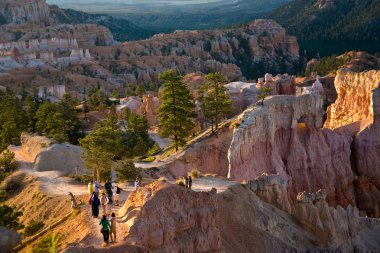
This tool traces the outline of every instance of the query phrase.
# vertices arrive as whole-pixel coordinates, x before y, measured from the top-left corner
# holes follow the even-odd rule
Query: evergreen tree
[[[172,136],[174,139],[174,144],[177,152],[179,147],[185,144],[185,138],[189,136],[190,131],[194,128],[194,124],[192,120],[194,113],[195,106],[190,92],[186,85],[182,81],[182,76],[176,75],[173,70],[169,70],[158,77],[163,82],[162,86],[163,88],[161,97],[162,103],[158,109],[159,131],[161,135],[165,137]]]
[[[44,102],[37,111],[35,116],[36,120],[36,129],[39,133],[52,138],[59,142],[70,142],[76,144],[80,136],[80,122],[77,116],[75,108],[76,103],[74,99],[69,95],[65,95],[60,103],[54,103]]]
[[[115,129],[107,125],[99,128],[89,134],[84,138],[80,140],[80,144],[84,149],[83,157],[85,161],[88,168],[92,169],[93,173],[93,177],[99,180],[104,180],[110,178],[110,170],[114,160],[119,160],[123,158],[127,155],[127,147],[124,142],[125,142],[125,138],[122,131],[119,129]]]
[[[4,92],[0,90],[0,151],[6,149],[8,145],[13,144],[18,145],[20,142],[20,136],[22,132],[28,130],[28,124],[27,117],[24,110],[23,111],[22,103],[12,92],[8,91]]]
[[[226,80],[225,76],[220,73],[209,73],[205,78],[206,82],[201,86],[201,96],[200,96],[202,103],[201,107],[205,117],[208,118],[211,123],[212,131],[214,133],[218,130],[219,124],[223,117],[228,113],[232,111],[232,102],[230,97],[225,86]]]

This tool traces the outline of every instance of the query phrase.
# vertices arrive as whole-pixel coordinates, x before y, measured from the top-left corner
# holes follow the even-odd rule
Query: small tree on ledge
[[[260,90],[260,94],[259,92],[258,97],[261,101],[261,103],[263,103],[266,97],[270,96],[272,89],[269,87],[262,87]]]

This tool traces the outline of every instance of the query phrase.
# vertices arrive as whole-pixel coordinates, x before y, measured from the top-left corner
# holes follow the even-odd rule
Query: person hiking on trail
[[[95,181],[94,186],[94,192],[98,194],[99,194],[100,190],[100,185],[98,181]]]
[[[111,242],[115,243],[116,241],[116,222],[117,222],[116,218],[115,213],[112,213],[111,216],[110,220],[109,218],[110,226],[110,234]]]
[[[101,233],[103,234],[104,244],[107,245],[109,244],[110,226],[111,228],[110,223],[106,216],[107,215],[103,215],[101,221],[100,219],[99,225],[101,225]]]
[[[115,200],[115,205],[119,206],[117,205],[119,205],[120,196],[121,192],[121,188],[117,185],[119,184],[116,184]]]
[[[100,202],[102,206],[103,215],[106,215],[107,213],[107,206],[109,202],[109,200],[105,193],[103,192],[100,198]]]
[[[101,204],[99,199],[97,193],[94,192],[91,197],[89,201],[90,202],[92,215],[95,218],[97,218],[99,214],[99,208],[100,204]]]
[[[184,179],[185,183],[184,181],[185,185],[186,190],[187,189],[189,185],[189,181],[188,177],[185,176]]]
[[[91,180],[89,184],[88,182],[88,188],[89,194],[91,197],[94,192],[94,187],[93,180]]]
[[[111,182],[109,181],[111,180],[107,180],[104,187],[106,189],[109,201],[109,204],[113,204],[113,194],[112,189],[113,187]]]
[[[191,176],[188,176],[188,189],[191,189],[192,185],[192,180]]]
[[[135,183],[135,190],[137,190],[140,185],[140,182],[138,178],[136,178]]]

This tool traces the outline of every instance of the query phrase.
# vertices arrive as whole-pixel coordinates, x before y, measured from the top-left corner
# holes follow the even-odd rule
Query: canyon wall
[[[338,71],[334,82],[338,97],[334,104],[329,107],[327,111],[327,119],[324,125],[327,128],[334,129],[359,121],[369,119],[373,119],[372,98],[372,90],[380,85],[380,71],[373,70],[369,71],[356,73],[346,69],[342,69]]]
[[[182,187],[159,181],[150,184],[131,193],[124,205],[119,212],[122,222],[126,223],[118,233],[124,236],[124,242],[134,245],[146,247],[153,252],[166,252],[170,253],[181,252],[220,252],[221,239],[218,224],[218,211],[216,190],[214,189],[209,192],[199,192],[189,191]]]
[[[18,1],[10,0],[4,0],[0,2],[0,14],[7,23],[46,23],[50,21],[49,14],[49,8],[45,0],[16,0]]]
[[[354,176],[352,171],[350,158],[351,154],[351,138],[339,135],[327,129],[320,129],[322,122],[322,99],[319,95],[310,95],[296,96],[274,96],[265,100],[262,107],[253,107],[246,110],[233,132],[233,138],[228,152],[229,166],[228,177],[233,180],[246,181],[256,178],[264,173],[284,175],[288,179],[290,196],[293,201],[299,191],[316,191],[321,188],[325,188],[328,194],[328,202],[332,205],[340,204],[345,206],[349,204],[355,205],[354,187],[353,189]]]

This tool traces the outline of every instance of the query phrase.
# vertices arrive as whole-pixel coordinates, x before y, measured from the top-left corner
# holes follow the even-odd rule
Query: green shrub
[[[185,187],[185,183],[184,183],[183,179],[179,179],[174,183],[177,184],[179,186]]]
[[[189,175],[193,178],[199,178],[201,175],[199,171],[200,170],[198,170],[194,168],[195,169],[192,169],[189,173]]]
[[[141,162],[147,163],[151,163],[151,162],[155,161],[156,157],[154,156],[150,156],[146,158],[141,160]]]
[[[18,166],[17,162],[15,158],[15,154],[12,152],[8,150],[6,150],[0,154],[0,169],[1,169],[6,172],[12,172],[18,168]]]
[[[83,175],[70,174],[69,177],[74,179],[76,181],[82,183],[86,183],[90,182],[93,178],[92,176],[83,174]]]
[[[24,233],[23,233],[26,237],[31,236],[35,234],[43,228],[44,224],[44,223],[40,221],[36,221],[32,219],[33,220],[29,221],[25,228]]]
[[[24,227],[22,223],[19,222],[19,218],[22,216],[22,212],[16,211],[11,207],[6,205],[2,205],[1,207],[0,205],[0,226],[3,226],[9,229],[18,230],[23,228]]]
[[[61,238],[62,237],[58,234],[51,234],[47,236],[43,239],[43,240],[36,245],[35,245],[31,251],[31,253],[56,253],[57,251],[58,245]]]

